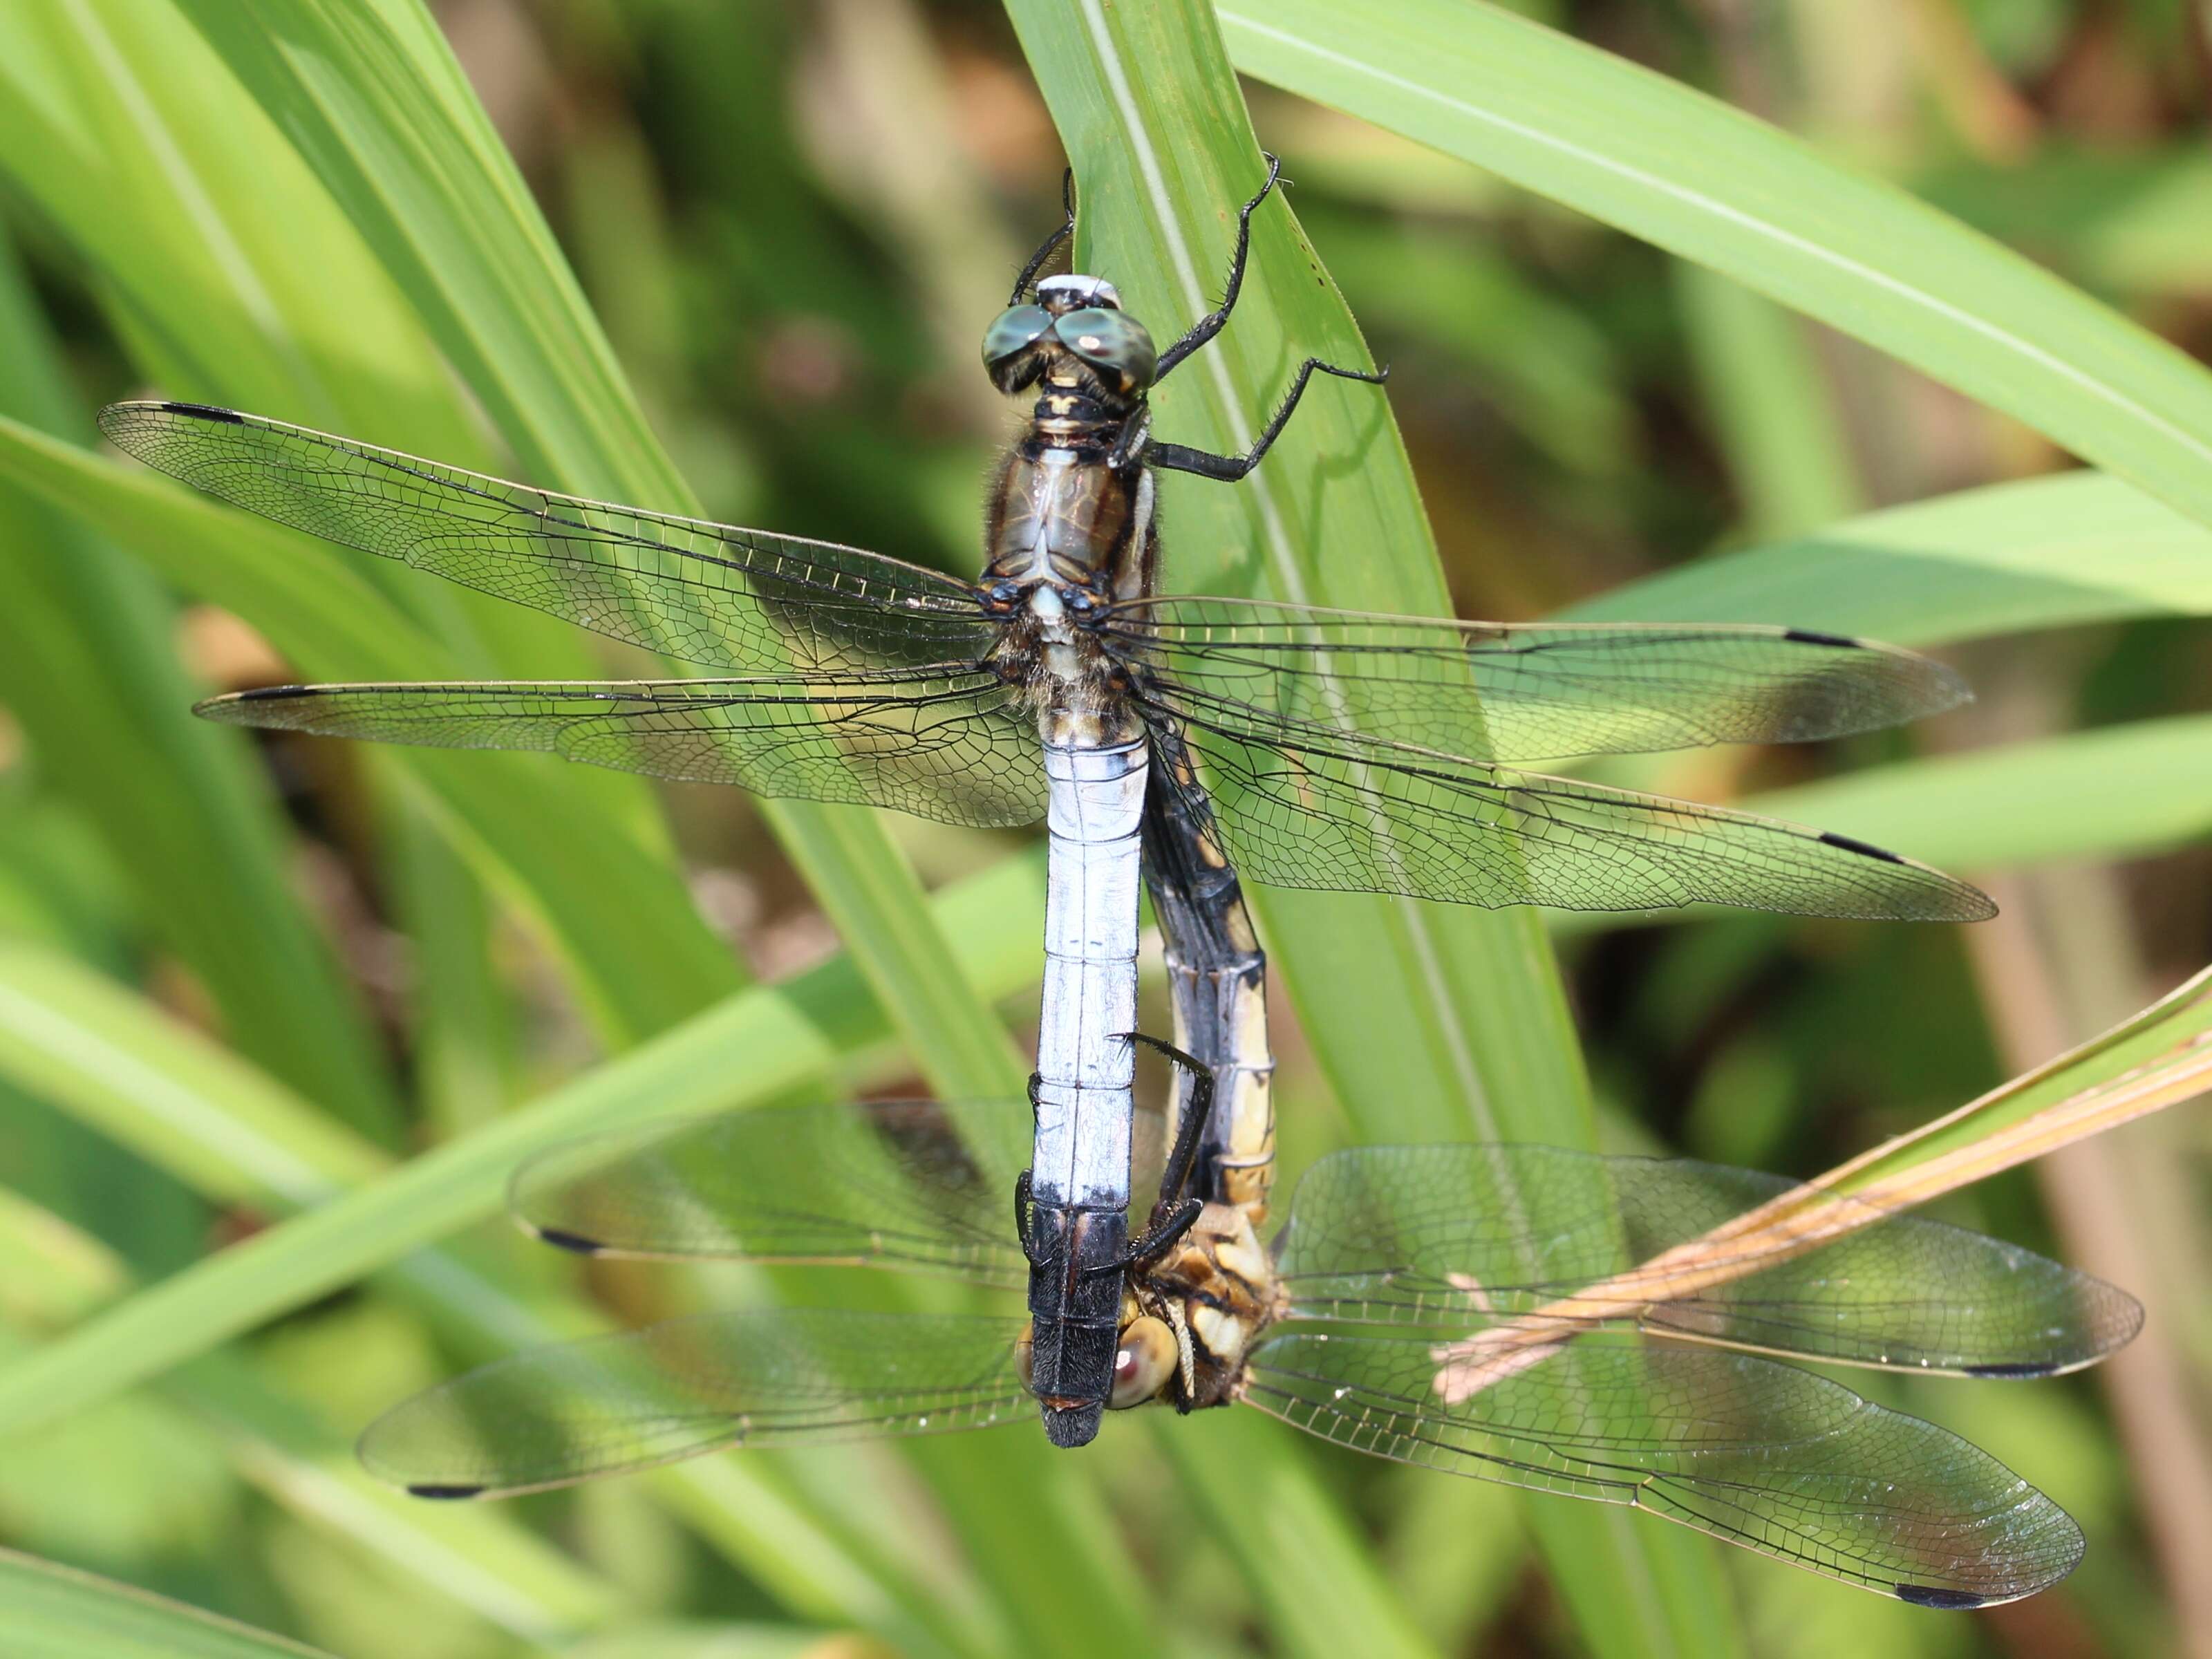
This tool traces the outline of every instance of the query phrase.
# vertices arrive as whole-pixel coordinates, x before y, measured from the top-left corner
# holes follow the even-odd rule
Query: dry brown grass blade
[[[2206,969],[2136,1017],[1915,1131],[1886,1142],[1705,1234],[1524,1316],[1437,1348],[1437,1395],[1455,1404],[1538,1362],[1564,1344],[1563,1330],[1601,1322],[1635,1322],[1656,1306],[1695,1296],[1802,1255],[1897,1213],[2063,1146],[2212,1091],[2212,968]]]

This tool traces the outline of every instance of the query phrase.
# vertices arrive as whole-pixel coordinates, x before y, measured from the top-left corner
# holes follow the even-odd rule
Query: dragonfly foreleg
[[[1040,246],[1022,270],[1013,287],[1008,304],[1010,307],[1024,304],[1037,274],[1060,243],[1072,235],[1076,223],[1073,195],[1073,174],[1072,167],[1064,171],[1062,193],[1065,213],[1064,221]]]
[[[1185,471],[1223,482],[1239,482],[1256,466],[1295,410],[1313,374],[1318,373],[1379,386],[1388,380],[1388,366],[1370,373],[1310,357],[1304,362],[1289,392],[1247,453],[1240,456],[1218,454],[1176,444],[1150,443],[1145,450],[1145,459],[1154,467]]]
[[[1191,1054],[1170,1043],[1144,1033],[1133,1031],[1122,1034],[1125,1040],[1147,1045],[1183,1069],[1193,1079],[1190,1098],[1178,1121],[1176,1137],[1164,1169],[1158,1201],[1153,1221],[1157,1228],[1160,1208],[1178,1198],[1192,1176],[1213,1103],[1215,1085],[1212,1069]]]
[[[1237,238],[1220,307],[1201,319],[1159,356],[1153,380],[1156,386],[1180,362],[1221,332],[1238,298],[1248,261],[1251,216],[1275,187],[1280,173],[1280,162],[1274,155],[1262,153],[1269,170],[1261,190],[1240,209]]]

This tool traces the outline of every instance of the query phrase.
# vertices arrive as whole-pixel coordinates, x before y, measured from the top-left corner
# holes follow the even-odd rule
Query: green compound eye
[[[1122,312],[1102,308],[1087,308],[1064,314],[1053,325],[1057,338],[1073,353],[1100,373],[1118,379],[1124,391],[1150,386],[1155,374],[1158,356],[1152,337],[1143,325]]]
[[[1054,319],[1047,311],[1036,305],[1021,305],[1005,311],[990,325],[983,339],[981,355],[986,368],[995,367],[1036,343],[1051,328]]]

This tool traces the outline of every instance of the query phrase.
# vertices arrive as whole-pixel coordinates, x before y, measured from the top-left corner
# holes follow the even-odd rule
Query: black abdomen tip
[[[583,1236],[556,1228],[538,1227],[532,1229],[539,1240],[556,1248],[585,1255],[597,1255],[604,1247],[597,1241]]]
[[[1945,1610],[1965,1610],[1980,1607],[1989,1603],[1990,1598],[1978,1593],[1938,1587],[1901,1583],[1893,1587],[1898,1599],[1914,1605]]]
[[[1863,841],[1832,832],[1822,832],[1819,838],[1823,842],[1847,851],[1895,865],[1902,865],[1906,861],[1895,854]]]
[[[428,1499],[447,1500],[471,1498],[481,1495],[486,1489],[481,1485],[451,1485],[424,1484],[409,1486],[404,1488],[410,1495]]]

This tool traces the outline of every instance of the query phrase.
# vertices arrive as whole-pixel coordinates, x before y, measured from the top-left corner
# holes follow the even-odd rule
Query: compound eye
[[[1012,391],[1036,379],[1042,365],[1032,349],[1053,325],[1052,315],[1038,305],[1022,305],[1006,310],[988,326],[982,343],[981,356],[985,369],[1002,390]]]
[[[1150,387],[1155,374],[1158,357],[1152,339],[1141,324],[1121,311],[1091,307],[1064,314],[1053,325],[1055,336],[1067,349],[1127,393]]]
[[[1123,1327],[1116,1352],[1113,1385],[1108,1402],[1109,1409],[1127,1409],[1144,1403],[1158,1395],[1178,1368],[1179,1354],[1177,1340],[1165,1322],[1146,1315]]]

